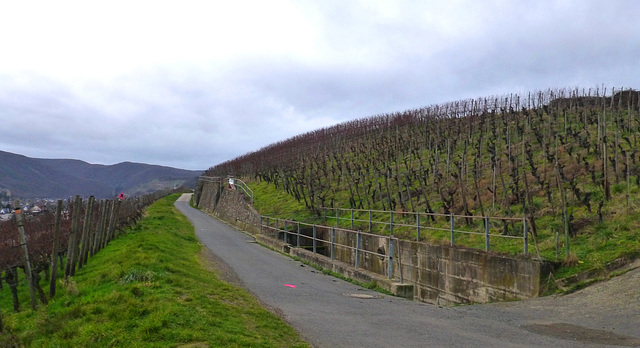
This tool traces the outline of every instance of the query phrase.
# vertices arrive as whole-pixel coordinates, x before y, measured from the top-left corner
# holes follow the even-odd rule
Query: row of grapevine
[[[321,207],[375,209],[484,216],[530,216],[533,235],[537,233],[535,218],[544,215],[553,215],[573,233],[577,233],[581,220],[605,220],[614,185],[616,193],[626,195],[627,209],[631,209],[630,187],[639,185],[640,171],[638,140],[640,129],[640,92],[633,90],[595,88],[591,89],[561,89],[518,95],[472,99],[356,120],[296,136],[212,167],[204,175],[221,176],[230,174],[264,180],[288,192],[310,209],[319,212]]]
[[[20,311],[20,305],[18,297],[19,269],[24,275],[30,290],[31,307],[35,309],[38,305],[38,301],[46,305],[49,299],[55,296],[58,270],[64,271],[64,279],[75,275],[76,269],[82,268],[90,258],[106,246],[127,227],[133,225],[141,218],[144,208],[160,198],[172,192],[168,189],[147,195],[125,199],[116,199],[96,201],[93,196],[85,200],[78,196],[69,201],[58,200],[56,209],[52,211],[45,211],[35,214],[29,214],[16,210],[13,218],[0,224],[0,291],[7,287],[11,291],[14,311]],[[43,276],[49,283],[50,287],[47,295],[40,285]],[[0,312],[0,333],[2,330],[2,317]],[[21,206],[16,202],[15,207]]]

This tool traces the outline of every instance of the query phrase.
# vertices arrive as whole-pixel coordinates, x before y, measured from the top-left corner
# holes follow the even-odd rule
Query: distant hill
[[[184,186],[193,187],[197,178],[202,172],[148,164],[125,162],[112,165],[91,164],[80,160],[68,159],[41,159],[0,151],[0,198],[6,198],[10,192],[12,198],[64,198],[78,194],[84,196],[94,195],[97,199],[111,197],[123,191],[128,195],[139,195],[167,187]]]

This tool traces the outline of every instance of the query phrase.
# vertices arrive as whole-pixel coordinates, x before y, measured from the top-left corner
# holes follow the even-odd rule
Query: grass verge
[[[48,306],[42,306],[36,311],[25,309],[18,313],[11,312],[11,299],[8,287],[0,291],[0,309],[4,315],[5,330],[0,336],[0,346],[59,347],[309,347],[280,317],[263,308],[247,291],[222,281],[212,272],[208,271],[192,226],[172,205],[179,195],[172,195],[157,202],[148,208],[145,218],[128,233],[113,241],[65,284],[61,281],[58,293]],[[24,308],[28,303],[28,293],[25,286],[21,286],[20,298]]]

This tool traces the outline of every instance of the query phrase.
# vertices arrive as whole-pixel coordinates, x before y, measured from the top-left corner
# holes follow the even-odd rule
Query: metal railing
[[[233,180],[233,183],[235,187],[240,187],[247,196],[249,196],[251,205],[253,205],[253,190],[250,189],[246,183],[241,180],[237,178],[231,177],[230,176],[227,180],[229,183],[229,180]]]
[[[491,250],[491,239],[495,238],[523,240],[523,254],[528,254],[529,249],[527,217],[495,217],[413,212],[402,212],[374,210],[321,207],[322,215],[326,224],[333,220],[335,226],[340,226],[342,222],[348,221],[348,224],[352,230],[358,228],[366,230],[370,233],[374,233],[375,226],[385,226],[377,231],[387,231],[391,237],[396,233],[407,234],[415,232],[415,238],[418,242],[423,239],[423,233],[436,232],[448,232],[450,245],[456,245],[457,241],[456,234],[471,235],[479,235],[484,237],[484,247],[485,251]],[[439,224],[433,222],[443,218],[447,220],[446,228]],[[465,222],[456,224],[456,219]],[[518,233],[514,230],[521,229],[522,233]],[[472,246],[461,243],[457,245]],[[327,214],[328,210],[332,214]],[[479,219],[482,223],[478,224]]]

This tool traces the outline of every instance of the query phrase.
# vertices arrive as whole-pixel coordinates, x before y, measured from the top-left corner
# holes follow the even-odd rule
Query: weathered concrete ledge
[[[337,261],[301,248],[290,248],[290,255],[294,256],[317,265],[323,268],[342,275],[347,278],[355,280],[362,283],[368,284],[372,283],[396,296],[413,299],[413,284],[404,284],[369,271],[355,268],[343,262]]]
[[[259,243],[279,252],[285,254],[289,254],[291,249],[290,245],[281,241],[259,234],[254,234],[256,235],[252,235],[256,240]]]
[[[343,262],[332,260],[325,256],[311,252],[302,248],[296,248],[287,243],[259,234],[254,236],[257,242],[282,253],[288,254],[343,276],[365,284],[372,284],[396,296],[409,299],[413,299],[414,295],[414,284],[399,283],[397,280],[390,279],[375,273],[362,269],[357,269]]]

